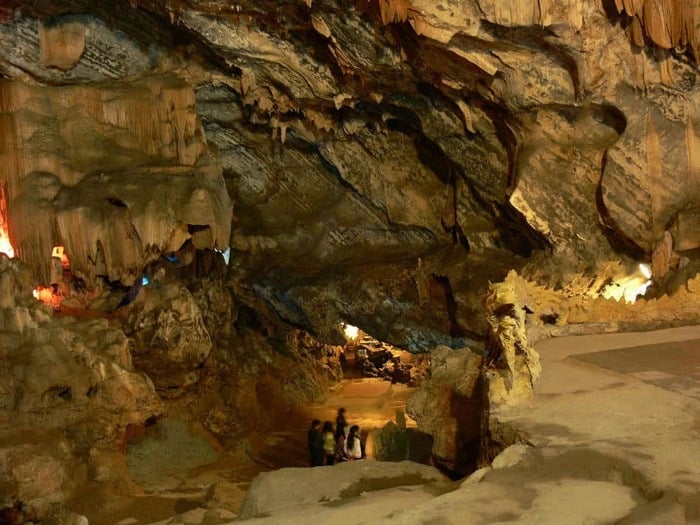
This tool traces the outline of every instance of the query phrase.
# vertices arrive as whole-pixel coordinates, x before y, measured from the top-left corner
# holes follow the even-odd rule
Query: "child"
[[[325,421],[322,432],[323,443],[323,447],[325,455],[325,465],[333,465],[335,456],[336,444],[332,423],[329,421]]]

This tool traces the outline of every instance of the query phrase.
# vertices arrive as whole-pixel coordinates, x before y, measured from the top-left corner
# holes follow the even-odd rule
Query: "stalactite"
[[[409,7],[407,0],[379,0],[380,11],[382,20],[382,22],[386,25],[393,22],[403,23],[408,19]]]
[[[0,129],[2,140],[0,151],[0,183],[7,188],[10,230],[20,257],[29,264],[40,281],[49,283],[51,251],[54,245],[64,244],[73,261],[75,270],[89,280],[95,279],[98,258],[104,259],[104,271],[111,280],[132,281],[149,261],[167,248],[178,249],[189,236],[186,224],[204,225],[211,230],[211,237],[200,239],[202,247],[210,247],[206,240],[223,249],[228,246],[231,215],[231,206],[220,169],[197,165],[206,146],[195,109],[194,92],[188,84],[174,77],[151,77],[138,82],[44,88],[18,82],[0,81]],[[202,205],[184,211],[192,193],[201,197]],[[156,171],[138,167],[155,163],[161,167]]]
[[[668,50],[676,48],[690,52],[694,58],[698,61],[698,28],[697,23],[700,19],[700,2],[696,0],[615,0],[615,5],[619,13],[623,13],[633,18],[630,28],[630,37],[635,46],[642,47],[646,44],[644,36],[656,46]]]

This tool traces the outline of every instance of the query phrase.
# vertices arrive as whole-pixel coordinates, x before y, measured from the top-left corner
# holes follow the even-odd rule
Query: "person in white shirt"
[[[360,429],[356,424],[350,427],[343,446],[344,453],[347,460],[358,460],[363,458],[360,437]]]

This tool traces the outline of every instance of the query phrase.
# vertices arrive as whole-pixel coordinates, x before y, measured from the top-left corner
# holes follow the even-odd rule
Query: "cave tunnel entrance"
[[[378,378],[395,384],[400,383],[412,387],[418,386],[421,380],[426,376],[429,365],[429,360],[425,354],[413,354],[389,343],[378,340],[360,328],[342,321],[341,326],[346,342],[343,346],[339,357],[344,379]]]
[[[362,442],[367,459],[396,460],[407,459],[428,463],[432,446],[432,437],[417,430],[417,423],[405,415],[409,396],[428,375],[430,361],[427,354],[414,354],[388,343],[377,339],[357,326],[342,321],[340,326],[346,341],[339,349],[337,356],[342,372],[342,378],[332,387],[324,398],[304,408],[305,415],[310,420],[330,421],[336,430],[336,417],[340,408],[345,408],[346,426],[359,425]]]

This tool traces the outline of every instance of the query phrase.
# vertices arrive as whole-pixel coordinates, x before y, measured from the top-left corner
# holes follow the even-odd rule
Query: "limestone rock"
[[[157,283],[142,290],[143,299],[135,303],[131,311],[129,324],[135,341],[134,357],[139,367],[149,374],[158,388],[175,390],[197,382],[199,378],[199,368],[208,356],[212,348],[212,342],[199,309],[193,297],[185,287],[177,283],[161,285]]]
[[[2,86],[0,92],[4,144],[0,151],[0,184],[7,185],[12,235],[20,255],[45,282],[48,277],[48,249],[64,243],[77,271],[89,284],[106,279],[132,283],[148,265],[185,244],[199,250],[231,247],[237,281],[291,324],[336,344],[337,322],[352,321],[374,335],[415,352],[425,352],[441,343],[457,349],[487,333],[480,303],[489,281],[500,282],[511,268],[544,285],[565,287],[609,261],[647,261],[668,230],[679,256],[697,260],[699,208],[695,69],[695,12],[681,3],[637,2],[460,2],[416,0],[362,2],[350,9],[339,1],[286,3],[241,1],[229,7],[217,2],[130,2],[127,17],[106,3],[10,1],[0,21]],[[684,155],[660,155],[678,149]]]
[[[430,435],[412,428],[406,428],[405,417],[401,412],[401,417],[397,417],[397,423],[390,421],[379,430],[371,431],[367,441],[369,449],[371,441],[372,457],[380,461],[402,461],[407,460],[425,464],[430,464],[433,440]]]
[[[62,70],[72,69],[80,59],[85,49],[86,26],[76,21],[65,21],[55,22],[45,22],[40,25],[39,32],[39,37],[41,52],[41,65],[45,67],[55,67]]]
[[[0,508],[12,506],[16,502],[20,503],[26,517],[30,519],[50,516],[59,506],[70,498],[79,484],[85,481],[85,471],[81,471],[78,459],[72,453],[70,445],[65,438],[59,440],[52,432],[53,442],[45,442],[41,438],[39,443],[33,442],[19,444],[3,439],[0,449],[0,474],[2,478],[3,491],[0,500]]]
[[[32,298],[23,277],[24,267],[18,262],[0,256],[0,285],[6,295],[5,308],[0,308],[0,449],[1,508],[19,504],[30,519],[45,519],[73,496],[76,487],[97,473],[89,473],[81,457],[97,444],[106,447],[116,447],[128,425],[139,424],[163,412],[163,406],[148,378],[135,370],[132,364],[128,340],[122,331],[109,325],[106,319],[76,320],[70,317],[53,317],[50,309]]]
[[[511,282],[489,284],[489,293],[485,299],[485,306],[489,328],[488,356],[487,363],[495,365],[487,372],[488,384],[488,394],[490,402],[493,406],[503,403],[512,405],[531,398],[534,384],[540,376],[541,368],[538,353],[528,344],[525,321],[525,311]]]
[[[418,429],[433,436],[433,461],[451,471],[465,474],[475,467],[480,445],[482,420],[484,413],[484,385],[482,375],[482,357],[468,349],[452,350],[446,347],[440,347],[431,353],[431,369],[430,380],[422,384],[418,390],[409,397],[407,411],[410,417],[418,422]]]
[[[444,476],[432,467],[409,462],[386,463],[367,460],[340,463],[331,467],[303,468],[287,468],[258,475],[251,486],[241,509],[240,518],[250,518],[263,513],[271,513],[311,503],[326,501],[339,501],[358,495],[363,492],[410,485],[423,485],[445,480]]]
[[[526,462],[528,458],[532,453],[532,447],[522,444],[513,444],[508,447],[498,454],[492,462],[492,469],[501,469],[506,468]]]
[[[75,11],[67,12],[56,5],[42,17],[31,16],[25,5],[23,9],[13,9],[12,16],[3,19],[0,25],[0,35],[6,44],[0,52],[0,56],[14,77],[50,84],[62,84],[76,82],[97,82],[107,79],[131,78],[152,73],[165,50],[156,44],[149,50],[138,42],[154,38],[159,32],[157,27],[148,27],[149,17],[135,11],[130,16],[132,27],[129,31],[117,30],[110,22],[108,13],[97,15],[84,14]]]
[[[134,371],[127,339],[121,330],[111,327],[105,318],[78,322],[71,318],[52,318],[41,303],[25,297],[28,289],[21,287],[20,265],[5,259],[0,261],[0,282],[14,282],[13,288],[3,290],[13,294],[15,304],[26,304],[13,310],[0,309],[3,343],[0,351],[3,355],[0,374],[4,386],[0,392],[0,420],[7,422],[13,420],[16,427],[34,426],[35,418],[42,414],[44,424],[51,428],[76,424],[76,436],[82,435],[79,429],[83,423],[93,417],[103,425],[104,438],[113,437],[117,426],[143,420],[163,410],[149,379]]]
[[[231,205],[220,170],[215,161],[203,157],[204,145],[194,105],[194,93],[188,85],[177,78],[165,76],[116,85],[108,89],[92,86],[68,86],[45,90],[9,80],[0,84],[3,117],[7,123],[7,145],[0,156],[0,178],[7,186],[10,206],[14,211],[10,227],[22,259],[32,265],[45,284],[49,283],[49,265],[52,246],[63,245],[71,260],[72,269],[93,285],[98,275],[130,284],[140,276],[144,266],[164,252],[177,251],[189,237],[201,248],[225,248],[229,244]],[[91,148],[46,148],[47,143],[79,143],[90,138]],[[153,163],[160,163],[161,169],[153,169]],[[122,180],[115,185],[115,176]]]
[[[241,504],[245,497],[246,491],[238,485],[225,481],[221,481],[212,485],[207,492],[206,497],[207,506],[210,508],[220,508],[232,510],[237,512]]]

